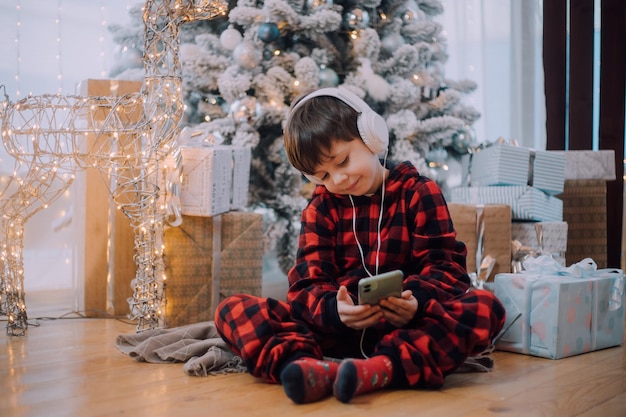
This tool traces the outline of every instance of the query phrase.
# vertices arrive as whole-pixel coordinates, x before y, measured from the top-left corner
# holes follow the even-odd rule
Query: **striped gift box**
[[[520,147],[507,144],[496,144],[479,150],[468,156],[471,186],[510,185],[530,185],[547,193],[553,195],[562,193],[564,185],[565,168],[566,158],[562,153],[547,151],[539,151],[528,148]]]
[[[549,195],[534,187],[528,186],[504,186],[466,187],[458,187],[451,190],[450,197],[451,202],[470,204],[505,204],[511,207],[512,220],[527,220],[548,222],[563,221],[563,202],[559,199],[553,196]]]

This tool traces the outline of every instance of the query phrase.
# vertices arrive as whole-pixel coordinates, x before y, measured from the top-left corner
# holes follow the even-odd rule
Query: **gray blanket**
[[[246,371],[243,360],[232,352],[218,334],[213,321],[208,321],[174,328],[149,330],[143,332],[117,336],[116,345],[119,350],[137,360],[152,363],[167,363],[184,362],[183,369],[187,374],[194,376],[206,376],[216,374]],[[488,372],[493,369],[494,363],[488,351],[483,354],[468,358],[456,372]]]
[[[183,369],[187,374],[194,376],[206,376],[214,374],[246,371],[243,360],[232,352],[218,334],[213,321],[208,321],[174,328],[149,330],[142,332],[117,336],[115,345],[122,352],[139,361],[154,363],[169,363],[184,362]]]

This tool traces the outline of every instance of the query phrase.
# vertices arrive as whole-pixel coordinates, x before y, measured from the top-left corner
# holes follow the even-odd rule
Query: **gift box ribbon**
[[[524,270],[520,272],[535,274],[565,276],[579,278],[583,278],[601,276],[607,276],[607,274],[616,274],[609,300],[609,310],[614,311],[621,307],[624,290],[624,279],[622,270],[614,268],[597,269],[597,264],[590,258],[586,258],[577,263],[573,264],[568,267],[565,267],[558,263],[553,257],[546,255],[542,255],[535,258],[527,258],[523,263]]]
[[[484,289],[484,282],[486,282],[495,266],[496,260],[490,255],[485,255],[483,258],[485,233],[484,210],[484,205],[480,204],[476,206],[476,235],[477,241],[475,258],[476,271],[469,274],[473,286],[479,289]]]

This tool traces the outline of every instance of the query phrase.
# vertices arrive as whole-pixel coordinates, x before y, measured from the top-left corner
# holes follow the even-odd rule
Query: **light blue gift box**
[[[463,164],[467,166],[468,180],[473,186],[510,185],[530,185],[550,195],[556,195],[563,192],[566,166],[566,158],[564,154],[550,151],[536,150],[504,143],[500,143],[478,149],[474,152],[465,156]]]
[[[541,256],[537,258],[530,258],[523,263],[526,270],[516,274],[502,273],[496,275],[494,283],[494,293],[504,305],[507,317],[503,330],[496,342],[496,349],[554,359],[558,359],[606,348],[622,345],[624,337],[624,278],[623,271],[618,269],[607,269],[597,270],[595,262],[589,258],[569,267],[564,267],[548,256]]]
[[[482,187],[476,186],[465,187],[461,186],[450,190],[450,202],[470,204],[502,204],[511,206],[512,220],[525,220],[547,222],[559,222],[563,220],[563,201],[556,197],[549,195],[534,187],[528,186],[486,186]]]

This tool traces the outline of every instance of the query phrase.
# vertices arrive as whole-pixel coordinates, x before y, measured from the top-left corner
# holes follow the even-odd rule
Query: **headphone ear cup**
[[[375,154],[382,154],[388,148],[389,138],[388,128],[384,118],[377,113],[370,109],[362,112],[357,122],[358,127],[361,137],[368,148]]]

